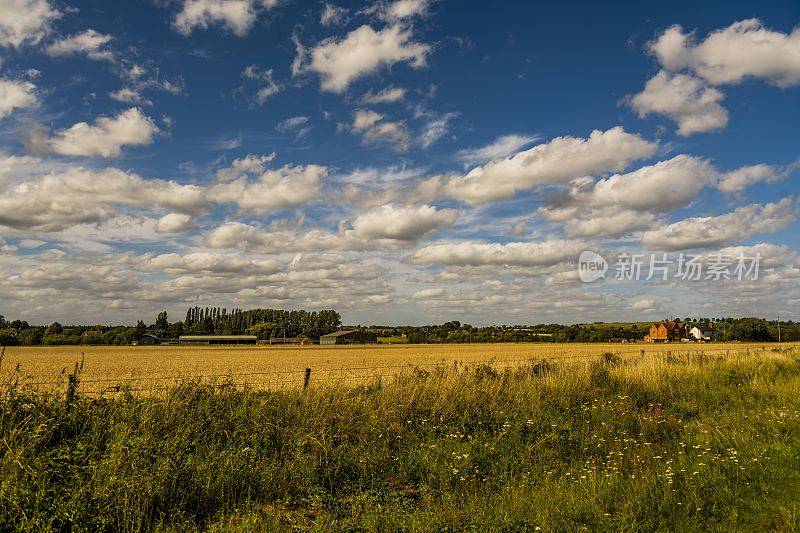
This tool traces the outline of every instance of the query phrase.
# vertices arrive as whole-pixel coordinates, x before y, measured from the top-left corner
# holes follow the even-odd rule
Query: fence
[[[16,387],[56,391],[65,389],[68,397],[83,395],[103,397],[127,392],[134,393],[152,393],[169,390],[179,384],[190,381],[214,385],[221,388],[248,388],[260,390],[275,390],[297,387],[305,390],[314,383],[355,385],[373,383],[379,380],[390,380],[413,373],[430,372],[438,370],[467,371],[479,365],[486,365],[498,371],[519,369],[538,364],[563,365],[593,363],[604,359],[610,362],[660,360],[673,364],[703,364],[762,354],[768,351],[793,352],[800,348],[797,344],[765,345],[737,347],[677,349],[680,345],[665,345],[659,348],[606,350],[600,353],[547,357],[534,356],[521,359],[483,360],[444,360],[433,363],[416,364],[345,366],[345,367],[254,372],[229,372],[225,374],[175,374],[134,377],[115,377],[99,379],[82,379],[83,361],[76,363],[73,372],[56,381],[37,381],[22,379],[17,374],[15,382],[7,376],[4,381]]]

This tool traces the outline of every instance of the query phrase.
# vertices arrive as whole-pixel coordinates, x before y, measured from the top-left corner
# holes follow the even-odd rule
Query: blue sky
[[[653,319],[669,316],[777,316],[799,319],[798,203],[800,91],[800,8],[794,1],[690,3],[509,3],[489,8],[480,3],[418,0],[374,2],[295,2],[275,0],[186,0],[118,3],[0,0],[0,314],[41,322],[130,322],[165,309],[180,316],[188,305],[339,309],[348,323],[422,323],[456,319],[477,324]],[[613,275],[620,254],[641,254],[647,263],[652,253],[691,256],[759,257],[759,279],[619,280]],[[598,251],[611,265],[604,280],[581,282],[577,262],[581,250]]]

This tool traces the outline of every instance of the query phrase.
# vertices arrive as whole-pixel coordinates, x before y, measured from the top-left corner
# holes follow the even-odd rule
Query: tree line
[[[0,346],[27,345],[129,345],[147,333],[162,338],[176,338],[181,335],[230,335],[251,334],[263,339],[278,337],[295,337],[316,339],[320,336],[341,329],[341,317],[335,310],[307,311],[303,310],[255,309],[248,310],[213,307],[193,307],[188,309],[184,321],[170,322],[166,310],[159,313],[152,325],[140,320],[135,326],[84,325],[64,326],[57,322],[47,325],[31,325],[21,320],[9,321],[0,316]],[[568,325],[557,324],[474,326],[456,321],[450,321],[439,325],[415,326],[365,326],[356,328],[372,331],[383,337],[394,338],[397,342],[420,343],[471,343],[540,342],[568,343],[587,342],[606,342],[623,339],[638,341],[648,332],[651,323],[595,323]],[[686,318],[686,322],[691,326],[713,323],[717,340],[725,342],[773,342],[779,339],[786,342],[800,342],[800,322],[788,321],[770,321],[759,318]]]
[[[176,338],[182,335],[233,335],[252,334],[261,339],[276,337],[297,337],[315,339],[322,335],[337,331],[341,325],[341,316],[334,310],[307,311],[303,310],[255,309],[245,310],[214,307],[192,307],[187,311],[185,320],[170,322],[167,311],[161,311],[151,325],[139,320],[135,326],[119,325],[63,325],[58,322],[47,325],[32,325],[22,320],[8,321],[0,314],[0,346],[30,345],[130,345],[147,333],[161,338]]]

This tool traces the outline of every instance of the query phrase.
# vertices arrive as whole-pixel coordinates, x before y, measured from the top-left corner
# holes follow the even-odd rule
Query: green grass
[[[405,344],[408,342],[400,336],[390,336],[388,337],[378,337],[378,343],[383,344]]]
[[[250,392],[190,382],[159,396],[74,401],[8,388],[0,399],[0,530],[72,529],[93,531],[178,530],[248,531],[261,530],[475,531],[656,530],[667,531],[792,530],[800,528],[800,354],[770,352],[755,357],[690,365],[652,359],[627,364],[613,359],[584,366],[531,365],[529,369],[500,373],[487,366],[414,373],[395,382],[356,387],[310,388],[308,392]]]

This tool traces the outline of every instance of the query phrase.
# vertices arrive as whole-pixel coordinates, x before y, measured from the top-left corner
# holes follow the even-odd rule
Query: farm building
[[[184,345],[220,345],[257,344],[257,337],[254,335],[192,335],[188,336],[179,336],[179,344]]]
[[[276,338],[274,337],[269,339],[268,344],[273,345],[311,345],[314,343],[310,339],[300,338]]]
[[[346,344],[373,344],[377,343],[377,334],[352,330],[347,331],[340,331],[329,334],[320,337],[320,345]]]
[[[140,337],[137,342],[137,345],[143,346],[147,346],[160,345],[161,343],[161,339],[155,335],[149,334],[145,334]]]

